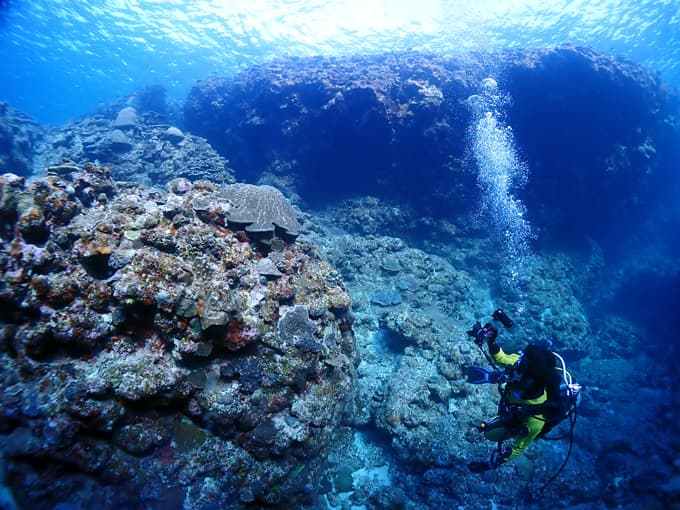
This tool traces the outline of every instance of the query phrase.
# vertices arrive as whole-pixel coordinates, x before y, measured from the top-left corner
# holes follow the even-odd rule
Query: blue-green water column
[[[508,103],[510,97],[501,91],[493,78],[486,78],[480,83],[480,93],[467,99],[472,113],[472,123],[469,136],[469,143],[477,171],[477,184],[480,190],[479,213],[480,217],[487,225],[503,256],[501,272],[505,284],[509,285],[509,290],[521,292],[522,282],[528,278],[528,265],[532,256],[531,241],[534,236],[531,226],[527,220],[525,205],[513,194],[527,182],[529,172],[527,166],[518,156],[511,127],[505,121],[505,107]]]

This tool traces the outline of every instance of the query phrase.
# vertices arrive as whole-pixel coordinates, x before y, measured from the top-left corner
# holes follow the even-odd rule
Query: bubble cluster
[[[481,193],[479,214],[487,221],[504,252],[504,273],[513,287],[522,282],[526,265],[532,257],[531,241],[534,236],[531,226],[525,217],[526,210],[521,201],[512,193],[527,183],[528,169],[518,156],[511,127],[504,123],[504,107],[509,99],[499,89],[496,81],[492,78],[485,78],[480,85],[480,94],[472,96],[468,99],[468,104],[473,113],[473,122],[470,132],[470,144],[477,168],[477,183]]]

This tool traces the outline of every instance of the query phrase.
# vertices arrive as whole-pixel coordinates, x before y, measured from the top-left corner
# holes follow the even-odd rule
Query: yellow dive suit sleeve
[[[506,367],[513,365],[519,359],[520,355],[516,353],[506,354],[500,346],[497,346],[498,351],[492,354],[494,361],[501,366]]]
[[[513,443],[510,456],[506,460],[511,460],[521,455],[528,446],[540,433],[545,423],[545,417],[541,414],[527,416],[523,419],[523,423],[527,427],[528,433],[523,436],[518,436]],[[498,352],[492,354],[494,361],[498,364],[504,367],[510,366],[517,362],[520,356],[516,353],[507,354],[498,346]],[[534,405],[546,403],[547,398],[547,394],[544,388],[543,394],[536,398],[524,400],[514,396],[512,391],[508,391],[508,404],[523,404]]]

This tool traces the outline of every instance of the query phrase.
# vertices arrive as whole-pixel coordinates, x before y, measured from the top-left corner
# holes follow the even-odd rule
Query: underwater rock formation
[[[126,106],[113,115],[94,114],[47,133],[44,145],[38,148],[37,158],[43,165],[38,170],[57,165],[66,159],[81,165],[92,162],[108,166],[113,179],[159,184],[167,183],[175,178],[181,177],[197,180],[203,179],[226,183],[234,182],[233,174],[226,160],[215,152],[204,138],[184,133],[174,126],[157,122],[155,114],[137,112],[134,107]]]
[[[674,180],[680,151],[679,95],[665,84],[656,72],[638,64],[583,48],[568,47],[549,51],[543,50],[511,52],[504,58],[505,86],[513,98],[508,111],[508,121],[530,169],[530,180],[523,197],[531,215],[566,238],[580,231],[610,238],[621,237],[622,222],[628,222],[627,229],[634,229],[641,220],[639,212],[658,203],[658,190]]]
[[[668,176],[678,155],[677,99],[648,68],[583,48],[561,48],[453,56],[407,53],[339,58],[290,58],[251,68],[232,78],[211,77],[194,85],[184,105],[184,122],[189,131],[205,137],[219,152],[230,156],[233,166],[245,180],[255,181],[266,171],[273,174],[284,172],[293,177],[299,194],[312,206],[345,197],[370,194],[379,198],[408,203],[424,215],[453,217],[474,207],[478,196],[474,172],[467,163],[468,135],[472,118],[467,98],[479,93],[480,80],[493,72],[503,92],[509,94],[506,116],[530,170],[529,184],[520,195],[535,223],[558,229],[564,238],[607,233],[655,199],[654,189]],[[618,119],[615,129],[603,129],[599,119]]]
[[[0,102],[0,173],[13,173],[18,175],[27,176],[33,172],[33,161],[37,145],[45,135],[45,130],[34,120],[3,102]]]
[[[233,165],[245,180],[255,180],[265,168],[275,174],[282,171],[294,176],[297,188],[303,198],[313,204],[325,203],[328,199],[367,194],[398,197],[405,190],[422,206],[432,199],[429,190],[439,184],[440,195],[433,198],[439,205],[451,200],[453,208],[460,207],[465,191],[473,189],[474,177],[461,171],[465,142],[466,104],[448,98],[465,98],[474,84],[464,74],[447,71],[445,58],[419,54],[393,54],[373,57],[290,59],[253,67],[232,78],[211,77],[198,83],[191,91],[185,103],[184,122],[189,131],[206,137],[221,154],[234,154]],[[454,199],[447,186],[453,172],[459,181]]]
[[[507,295],[498,284],[499,255],[490,239],[472,237],[462,230],[441,257],[410,246],[404,240],[365,232],[364,224],[373,229],[376,220],[389,227],[395,215],[375,215],[373,201],[350,201],[310,219],[303,236],[322,248],[324,254],[342,275],[353,298],[354,328],[362,361],[358,368],[351,432],[334,442],[328,499],[330,507],[341,508],[344,501],[371,509],[392,508],[487,508],[492,500],[497,508],[508,509],[524,504],[527,491],[546,482],[559,468],[568,448],[568,424],[563,423],[553,437],[564,436],[561,441],[535,441],[522,457],[481,478],[468,472],[467,461],[487,458],[497,443],[485,440],[476,425],[496,414],[499,396],[497,386],[467,384],[463,368],[470,365],[491,366],[465,331],[492,302],[510,311],[517,305],[516,296]],[[606,290],[599,251],[575,257],[561,253],[541,254],[525,268],[531,275],[512,329],[500,326],[499,342],[507,352],[520,350],[529,342],[550,338],[576,379],[587,386],[580,405],[573,452],[566,468],[528,509],[568,505],[575,508],[664,508],[677,497],[676,468],[677,435],[657,434],[659,416],[669,421],[677,399],[666,392],[675,371],[666,369],[657,379],[646,375],[660,369],[658,361],[643,357],[645,334],[626,317],[594,314],[583,303],[583,296]],[[385,308],[370,301],[375,292],[388,288],[398,290],[403,302]],[[640,471],[639,458],[663,459]],[[661,355],[667,357],[674,347],[664,344]],[[338,222],[354,234],[338,232]],[[414,220],[404,211],[407,224]],[[659,349],[650,340],[647,348]]]
[[[89,509],[94,497],[98,508],[237,508],[307,501],[317,479],[317,471],[332,434],[345,415],[345,400],[352,390],[356,358],[349,298],[340,279],[310,244],[267,232],[255,237],[229,221],[230,205],[220,186],[203,181],[172,180],[165,190],[111,180],[107,168],[67,164],[47,177],[31,181],[10,174],[0,175],[0,375],[0,441],[5,481],[21,508],[52,509],[63,503]]]

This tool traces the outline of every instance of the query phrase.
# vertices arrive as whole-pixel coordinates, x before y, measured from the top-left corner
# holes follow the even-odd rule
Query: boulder
[[[114,128],[124,129],[129,128],[133,128],[138,126],[138,118],[137,111],[132,107],[126,107],[120,110],[112,124]]]

